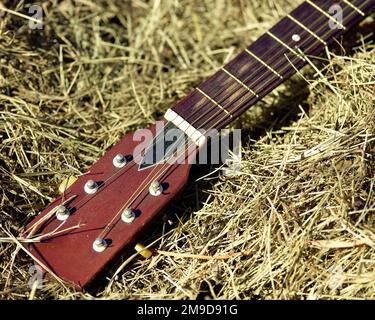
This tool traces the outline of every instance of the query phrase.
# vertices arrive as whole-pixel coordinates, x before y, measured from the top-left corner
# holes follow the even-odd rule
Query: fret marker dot
[[[292,39],[293,41],[298,42],[302,39],[301,38],[300,35],[296,34],[293,34]]]

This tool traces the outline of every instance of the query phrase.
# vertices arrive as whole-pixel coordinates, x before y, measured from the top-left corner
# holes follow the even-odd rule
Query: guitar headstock
[[[157,216],[179,193],[187,181],[191,165],[178,162],[172,163],[162,163],[140,169],[139,161],[144,155],[142,146],[149,145],[155,137],[159,129],[154,125],[147,129],[146,135],[139,132],[127,134],[89,169],[87,173],[79,177],[61,196],[56,199],[33,220],[26,228],[24,234],[30,238],[34,238],[41,241],[33,242],[30,246],[30,250],[44,268],[79,288],[85,287],[104,267],[127,247],[134,244],[137,238]],[[195,154],[196,146],[190,148],[189,155]]]

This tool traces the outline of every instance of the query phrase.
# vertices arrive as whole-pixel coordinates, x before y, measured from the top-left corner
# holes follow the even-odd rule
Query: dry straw
[[[40,289],[28,286],[31,257],[19,249],[23,239],[15,238],[26,224],[55,196],[59,182],[68,176],[81,174],[126,132],[146,126],[161,116],[166,109],[245,46],[254,40],[301,1],[288,0],[266,1],[171,1],[122,1],[102,0],[94,1],[44,1],[44,27],[40,30],[29,29],[22,0],[15,8],[13,1],[0,1],[1,6],[10,9],[0,11],[0,220],[0,299],[73,299],[77,298],[152,299],[158,298],[265,299],[375,299],[375,282],[374,111],[375,49],[370,37],[365,37],[365,24],[354,32],[354,51],[327,51],[318,64],[320,69],[310,67],[279,88],[232,125],[243,130],[243,160],[240,176],[218,176],[219,170],[201,179],[208,172],[197,170],[180,203],[169,210],[168,218],[155,223],[155,233],[142,239],[156,251],[150,260],[141,260],[138,256],[124,257],[106,276],[99,279],[97,289],[88,293],[79,293],[56,282],[48,282]]]

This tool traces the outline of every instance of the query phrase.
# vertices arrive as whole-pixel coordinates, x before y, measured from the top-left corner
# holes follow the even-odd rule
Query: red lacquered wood
[[[81,224],[80,228],[66,232],[57,236],[48,237],[41,241],[30,245],[31,253],[58,276],[78,288],[82,288],[88,285],[101,270],[114,258],[120,254],[128,245],[132,244],[147,226],[173,199],[182,189],[187,180],[191,165],[187,164],[180,164],[166,165],[168,170],[159,181],[169,187],[158,197],[153,196],[148,193],[148,185],[152,180],[148,181],[146,189],[131,206],[140,213],[133,223],[129,224],[122,222],[119,214],[114,226],[105,239],[112,244],[102,253],[95,252],[92,247],[93,242],[134,193],[138,186],[143,183],[152,170],[160,169],[162,165],[138,171],[138,164],[133,166],[129,163],[122,169],[115,168],[112,163],[113,157],[119,153],[136,156],[132,154],[136,146],[143,142],[134,142],[133,133],[129,133],[113,147],[67,190],[64,195],[65,199],[76,196],[67,207],[76,209],[58,230],[64,230]],[[104,185],[94,195],[87,195],[83,188],[87,180],[104,181],[120,169],[121,173]],[[51,210],[63,201],[62,197],[58,197],[27,226],[26,230],[30,230],[40,219],[49,214]],[[38,230],[36,234],[46,234],[56,229],[62,223],[53,216]],[[148,129],[155,133],[157,127],[153,126]],[[83,205],[79,203],[86,199]],[[192,147],[194,154],[196,147]]]

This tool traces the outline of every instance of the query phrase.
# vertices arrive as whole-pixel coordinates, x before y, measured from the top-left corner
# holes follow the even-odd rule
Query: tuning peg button
[[[117,168],[121,168],[125,166],[127,162],[127,161],[126,157],[122,154],[117,154],[113,159],[113,165]]]
[[[98,185],[95,181],[90,179],[90,180],[87,181],[84,187],[84,191],[88,194],[93,194],[97,191],[99,186]]]
[[[143,244],[139,243],[137,243],[135,247],[135,250],[146,259],[150,258],[152,255],[152,251],[144,246]]]
[[[162,194],[163,190],[163,188],[161,184],[157,181],[153,181],[150,186],[149,189],[150,194],[154,196],[158,196]]]
[[[103,252],[107,247],[108,245],[104,238],[96,238],[94,242],[93,243],[93,247],[94,251],[98,252],[99,253]]]
[[[121,216],[122,221],[129,224],[130,223],[132,223],[135,219],[135,215],[134,211],[130,208],[128,208],[124,210]]]
[[[68,209],[65,206],[61,205],[57,207],[56,214],[56,218],[61,221],[64,221],[68,219],[70,215],[70,213]]]

